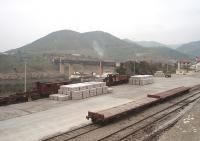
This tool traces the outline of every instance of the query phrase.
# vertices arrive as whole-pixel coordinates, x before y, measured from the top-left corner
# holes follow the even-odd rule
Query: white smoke
[[[93,47],[94,49],[100,57],[103,57],[104,56],[104,52],[103,48],[101,48],[97,41],[93,41]]]

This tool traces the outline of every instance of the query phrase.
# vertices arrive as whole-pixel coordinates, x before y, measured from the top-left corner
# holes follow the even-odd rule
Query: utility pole
[[[25,63],[24,66],[25,64],[24,69],[25,69],[24,72],[24,91],[26,94],[27,90],[27,64],[26,59],[24,63]],[[32,99],[30,93],[28,93],[27,97],[28,95],[28,101],[32,101]]]
[[[168,62],[167,64],[167,73],[168,71]]]
[[[26,79],[26,60],[25,62],[25,68],[24,72],[25,70],[24,77],[24,92],[26,92],[27,91],[26,82],[27,84]]]
[[[169,70],[169,64],[170,58],[168,58],[167,61],[167,73]]]
[[[135,67],[136,63],[136,55],[134,51],[133,55],[134,54],[133,58],[134,62],[134,76],[136,72],[136,65]]]
[[[134,76],[135,74],[135,58],[134,60]]]

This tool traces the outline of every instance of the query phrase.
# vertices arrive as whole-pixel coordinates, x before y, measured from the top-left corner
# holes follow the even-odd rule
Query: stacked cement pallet
[[[129,79],[129,84],[134,85],[145,85],[150,84],[154,82],[153,80],[153,76],[151,75],[134,75],[136,76],[131,76]]]
[[[58,91],[59,94],[55,95],[56,96],[64,95],[66,97],[64,98],[75,100],[84,99],[90,97],[109,93],[110,90],[110,92],[113,90],[111,90],[107,87],[105,82],[86,82],[84,83],[79,83],[67,85],[62,85]],[[53,99],[55,98],[51,98],[51,97],[49,98]],[[55,99],[56,100],[56,97]]]
[[[57,94],[53,94],[48,97],[52,100],[61,101],[65,101],[70,99],[69,95]]]
[[[157,72],[153,75],[156,77],[165,77],[165,73],[164,75],[163,71],[155,71]]]

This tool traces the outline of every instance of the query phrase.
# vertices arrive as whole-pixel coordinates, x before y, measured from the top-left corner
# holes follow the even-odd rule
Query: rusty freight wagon
[[[108,86],[112,86],[121,84],[128,83],[129,79],[130,76],[126,75],[114,74],[108,74],[104,79],[103,81],[106,82],[107,87]]]
[[[58,93],[58,89],[59,89],[61,85],[66,85],[72,83],[69,81],[66,81],[62,82],[36,82],[35,84],[35,88],[34,86],[33,91],[35,91],[42,97],[47,97],[50,95],[48,94]]]
[[[0,96],[0,106],[2,105],[15,104],[13,103],[26,102],[30,97],[33,100],[41,98],[48,97],[50,94],[57,93],[61,85],[66,85],[71,83],[71,81],[66,81],[62,82],[36,82],[32,90],[26,92],[16,93],[6,96]]]

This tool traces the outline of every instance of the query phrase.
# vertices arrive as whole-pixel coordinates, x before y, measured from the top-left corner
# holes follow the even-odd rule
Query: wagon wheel
[[[92,119],[93,124],[94,123],[97,123],[97,120],[96,119]]]

